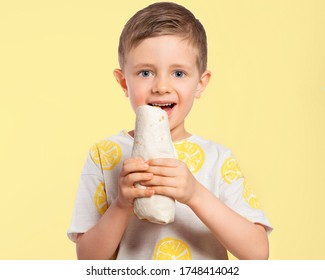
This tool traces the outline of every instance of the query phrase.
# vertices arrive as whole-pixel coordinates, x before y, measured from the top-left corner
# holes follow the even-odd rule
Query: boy
[[[207,46],[204,28],[191,12],[179,5],[172,3],[155,3],[138,12],[127,22],[120,37],[119,50],[119,62],[121,69],[114,70],[114,75],[131,104],[133,110],[142,105],[159,106],[168,113],[171,134],[179,159],[157,159],[146,162],[138,158],[131,158],[134,131],[122,132],[98,143],[91,148],[82,174],[73,216],[68,235],[77,245],[77,255],[79,259],[227,259],[227,250],[240,259],[268,259],[268,242],[267,233],[272,230],[262,210],[256,208],[255,199],[247,185],[235,160],[228,149],[220,145],[191,134],[185,129],[184,121],[191,108],[195,98],[200,98],[208,83],[211,75],[207,69]],[[175,222],[167,225],[160,225],[140,220],[133,214],[133,201],[139,197],[149,197],[154,194],[165,195],[176,199],[176,213]],[[137,181],[148,188],[142,190],[134,187]]]

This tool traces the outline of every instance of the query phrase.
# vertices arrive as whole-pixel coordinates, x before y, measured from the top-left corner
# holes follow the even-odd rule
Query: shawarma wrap
[[[133,148],[132,153],[132,157],[138,157],[142,158],[146,161],[151,159],[160,158],[176,158],[176,154],[174,148],[171,138],[169,126],[168,116],[166,112],[160,108],[147,105],[138,106],[136,113],[136,122]],[[158,195],[154,195],[149,198],[136,198],[134,204],[134,212],[139,219],[145,219],[153,223],[164,224],[170,223],[174,221],[175,213],[175,201],[167,196]],[[147,188],[138,183],[134,185],[139,188]]]

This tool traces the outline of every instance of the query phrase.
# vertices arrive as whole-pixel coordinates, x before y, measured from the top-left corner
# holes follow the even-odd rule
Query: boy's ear
[[[207,70],[201,75],[201,77],[197,86],[195,97],[195,98],[199,99],[202,95],[209,82],[211,76],[211,72]]]
[[[123,71],[120,69],[115,69],[113,72],[113,74],[115,78],[121,87],[126,97],[128,97],[128,91],[125,77]]]

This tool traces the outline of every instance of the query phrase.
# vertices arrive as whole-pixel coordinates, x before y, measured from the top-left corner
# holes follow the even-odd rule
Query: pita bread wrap
[[[151,159],[160,158],[176,158],[176,154],[174,148],[171,138],[169,126],[168,116],[166,112],[160,108],[147,105],[143,105],[138,107],[136,111],[136,122],[132,157],[138,157],[142,158],[146,161]],[[175,213],[175,201],[168,197],[160,195],[154,195],[149,198],[137,198],[134,202],[134,212],[139,219],[145,219],[153,223],[164,224],[170,223],[174,221]],[[138,183],[134,185],[139,188],[146,188]]]

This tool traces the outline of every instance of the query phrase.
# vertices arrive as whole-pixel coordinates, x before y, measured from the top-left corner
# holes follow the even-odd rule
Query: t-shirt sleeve
[[[260,204],[252,188],[244,176],[235,158],[229,149],[222,156],[220,167],[219,180],[219,199],[229,207],[238,213],[242,216],[254,223],[258,223],[264,226],[269,235],[273,229],[264,212],[261,208]]]
[[[90,151],[87,156],[86,161],[80,179],[79,185],[76,196],[71,222],[67,234],[70,240],[74,242],[76,241],[76,237],[78,233],[84,233],[92,227],[97,223],[101,216],[106,210],[108,206],[105,189],[103,173],[99,165],[94,162],[91,156]]]

